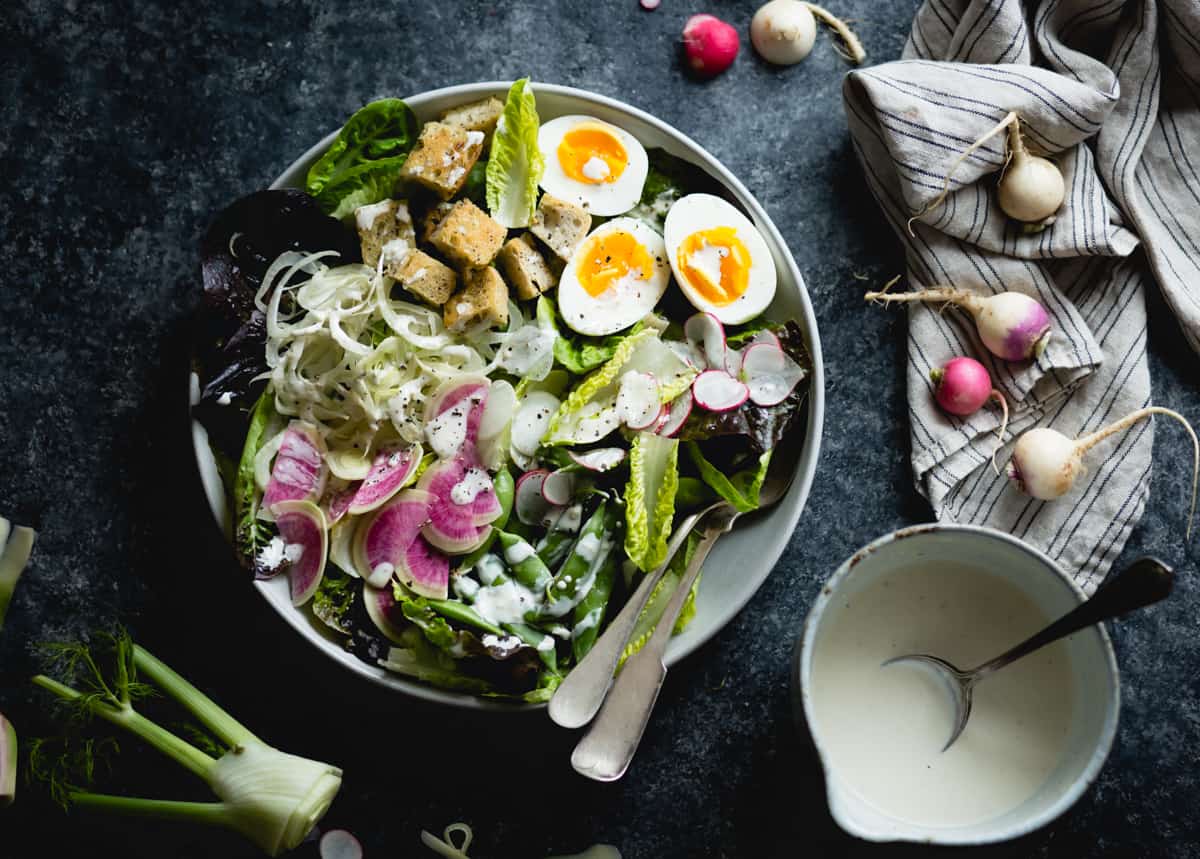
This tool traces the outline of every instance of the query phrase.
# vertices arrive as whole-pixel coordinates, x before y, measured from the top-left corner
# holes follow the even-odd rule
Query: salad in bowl
[[[642,576],[665,563],[668,539],[679,517],[722,498],[742,512],[754,510],[772,452],[780,443],[800,445],[813,368],[805,330],[794,320],[770,316],[780,276],[766,239],[728,191],[699,166],[644,143],[618,124],[581,112],[541,120],[533,87],[521,79],[506,92],[449,106],[424,124],[400,98],[372,102],[355,113],[304,173],[303,188],[260,190],[220,212],[202,242],[205,301],[194,371],[201,385],[192,410],[219,469],[238,556],[258,580],[286,581],[291,604],[359,660],[397,676],[458,693],[527,702],[546,701]],[[653,631],[689,558],[686,547],[670,563],[625,652],[635,652]],[[694,615],[695,589],[675,629],[685,628]]]

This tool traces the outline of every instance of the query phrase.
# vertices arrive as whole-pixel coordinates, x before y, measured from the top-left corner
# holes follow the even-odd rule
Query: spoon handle
[[[1049,644],[1084,628],[1160,601],[1170,594],[1175,579],[1172,567],[1153,557],[1147,556],[1137,560],[1101,586],[1091,597],[1060,619],[1025,641],[971,672],[978,679],[1011,663]]]

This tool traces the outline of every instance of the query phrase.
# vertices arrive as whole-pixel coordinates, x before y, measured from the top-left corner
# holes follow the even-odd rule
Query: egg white
[[[578,333],[593,336],[604,336],[628,328],[652,312],[669,284],[670,272],[664,239],[644,222],[631,218],[615,218],[592,231],[576,250],[563,272],[558,289],[559,312],[566,325]],[[577,269],[593,239],[614,232],[631,233],[653,259],[653,275],[647,280],[630,276],[597,296],[590,295],[578,278]]]
[[[587,115],[567,115],[547,121],[539,127],[538,144],[545,163],[545,169],[539,184],[547,192],[554,196],[586,207],[591,214],[602,216],[618,215],[627,212],[639,203],[649,167],[645,149],[640,142],[624,129]],[[596,184],[581,182],[567,175],[558,159],[557,150],[567,132],[583,122],[602,126],[620,140],[626,151],[627,163],[621,175],[611,183],[603,182]]]
[[[711,313],[724,324],[741,324],[760,314],[769,306],[775,295],[777,280],[775,264],[765,240],[750,220],[726,200],[709,194],[689,194],[677,200],[668,211],[664,225],[664,238],[670,266],[681,289],[694,307]],[[679,268],[678,248],[690,234],[717,227],[731,227],[749,252],[751,263],[746,291],[739,297],[727,305],[714,305],[693,288]]]

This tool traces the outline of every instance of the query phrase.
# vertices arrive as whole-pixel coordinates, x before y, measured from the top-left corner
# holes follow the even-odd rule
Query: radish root
[[[818,21],[833,29],[845,47],[836,47],[837,51],[847,60],[856,64],[860,64],[866,56],[866,51],[860,40],[845,22],[824,8],[811,2],[803,3]]]
[[[1002,422],[997,433],[997,441],[993,449],[991,457],[991,463],[994,471],[998,477],[1000,472],[997,462],[997,456],[1004,443],[1004,436],[1009,420],[1009,409],[1006,398],[999,390],[993,389],[990,393],[990,398],[996,400],[1002,409]]]
[[[1197,487],[1200,480],[1200,441],[1189,422],[1180,414],[1164,407],[1150,406],[1135,411],[1114,423],[1078,440],[1077,444],[1081,455],[1112,435],[1122,431],[1145,417],[1158,414],[1170,417],[1177,421],[1185,428],[1191,439],[1193,446],[1193,471],[1191,503],[1185,540],[1189,540],[1195,515],[1197,498]]]
[[[969,309],[977,305],[979,298],[971,293],[949,287],[933,287],[920,290],[914,292],[894,293],[889,292],[890,287],[900,278],[897,277],[884,286],[883,290],[865,293],[864,299],[869,302],[886,305],[893,303],[928,302],[944,302],[959,305]]]
[[[1009,112],[1001,121],[977,140],[957,157],[945,177],[942,189],[936,198],[924,206],[921,211],[909,218],[906,225],[910,236],[915,235],[912,228],[913,222],[921,219],[932,210],[941,205],[949,194],[951,180],[958,167],[974,152],[998,133],[1008,128],[1010,140],[1016,138],[1021,151],[1025,151],[1023,142],[1020,138],[1019,127],[1019,116],[1014,112]],[[1007,169],[1008,163],[1012,156],[1012,152],[1008,152],[1005,159],[1004,169]]]

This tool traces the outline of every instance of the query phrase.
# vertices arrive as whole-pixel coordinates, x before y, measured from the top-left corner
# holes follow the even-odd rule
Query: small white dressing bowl
[[[985,844],[1016,838],[1048,823],[1069,809],[1096,779],[1111,748],[1117,726],[1120,695],[1118,669],[1110,639],[1103,626],[1090,627],[1065,640],[1076,697],[1073,717],[1060,762],[1037,791],[1016,807],[989,820],[965,825],[920,825],[888,815],[864,800],[841,778],[814,725],[818,724],[813,696],[813,650],[830,615],[828,609],[855,596],[876,581],[923,562],[948,562],[984,571],[1011,582],[1051,619],[1063,615],[1085,599],[1079,587],[1049,558],[1011,535],[982,527],[948,524],[934,524],[909,527],[877,539],[844,562],[827,582],[811,610],[794,654],[792,674],[793,702],[797,723],[810,733],[823,769],[831,814],[840,827],[855,837],[877,842],[904,841],[951,845]]]

